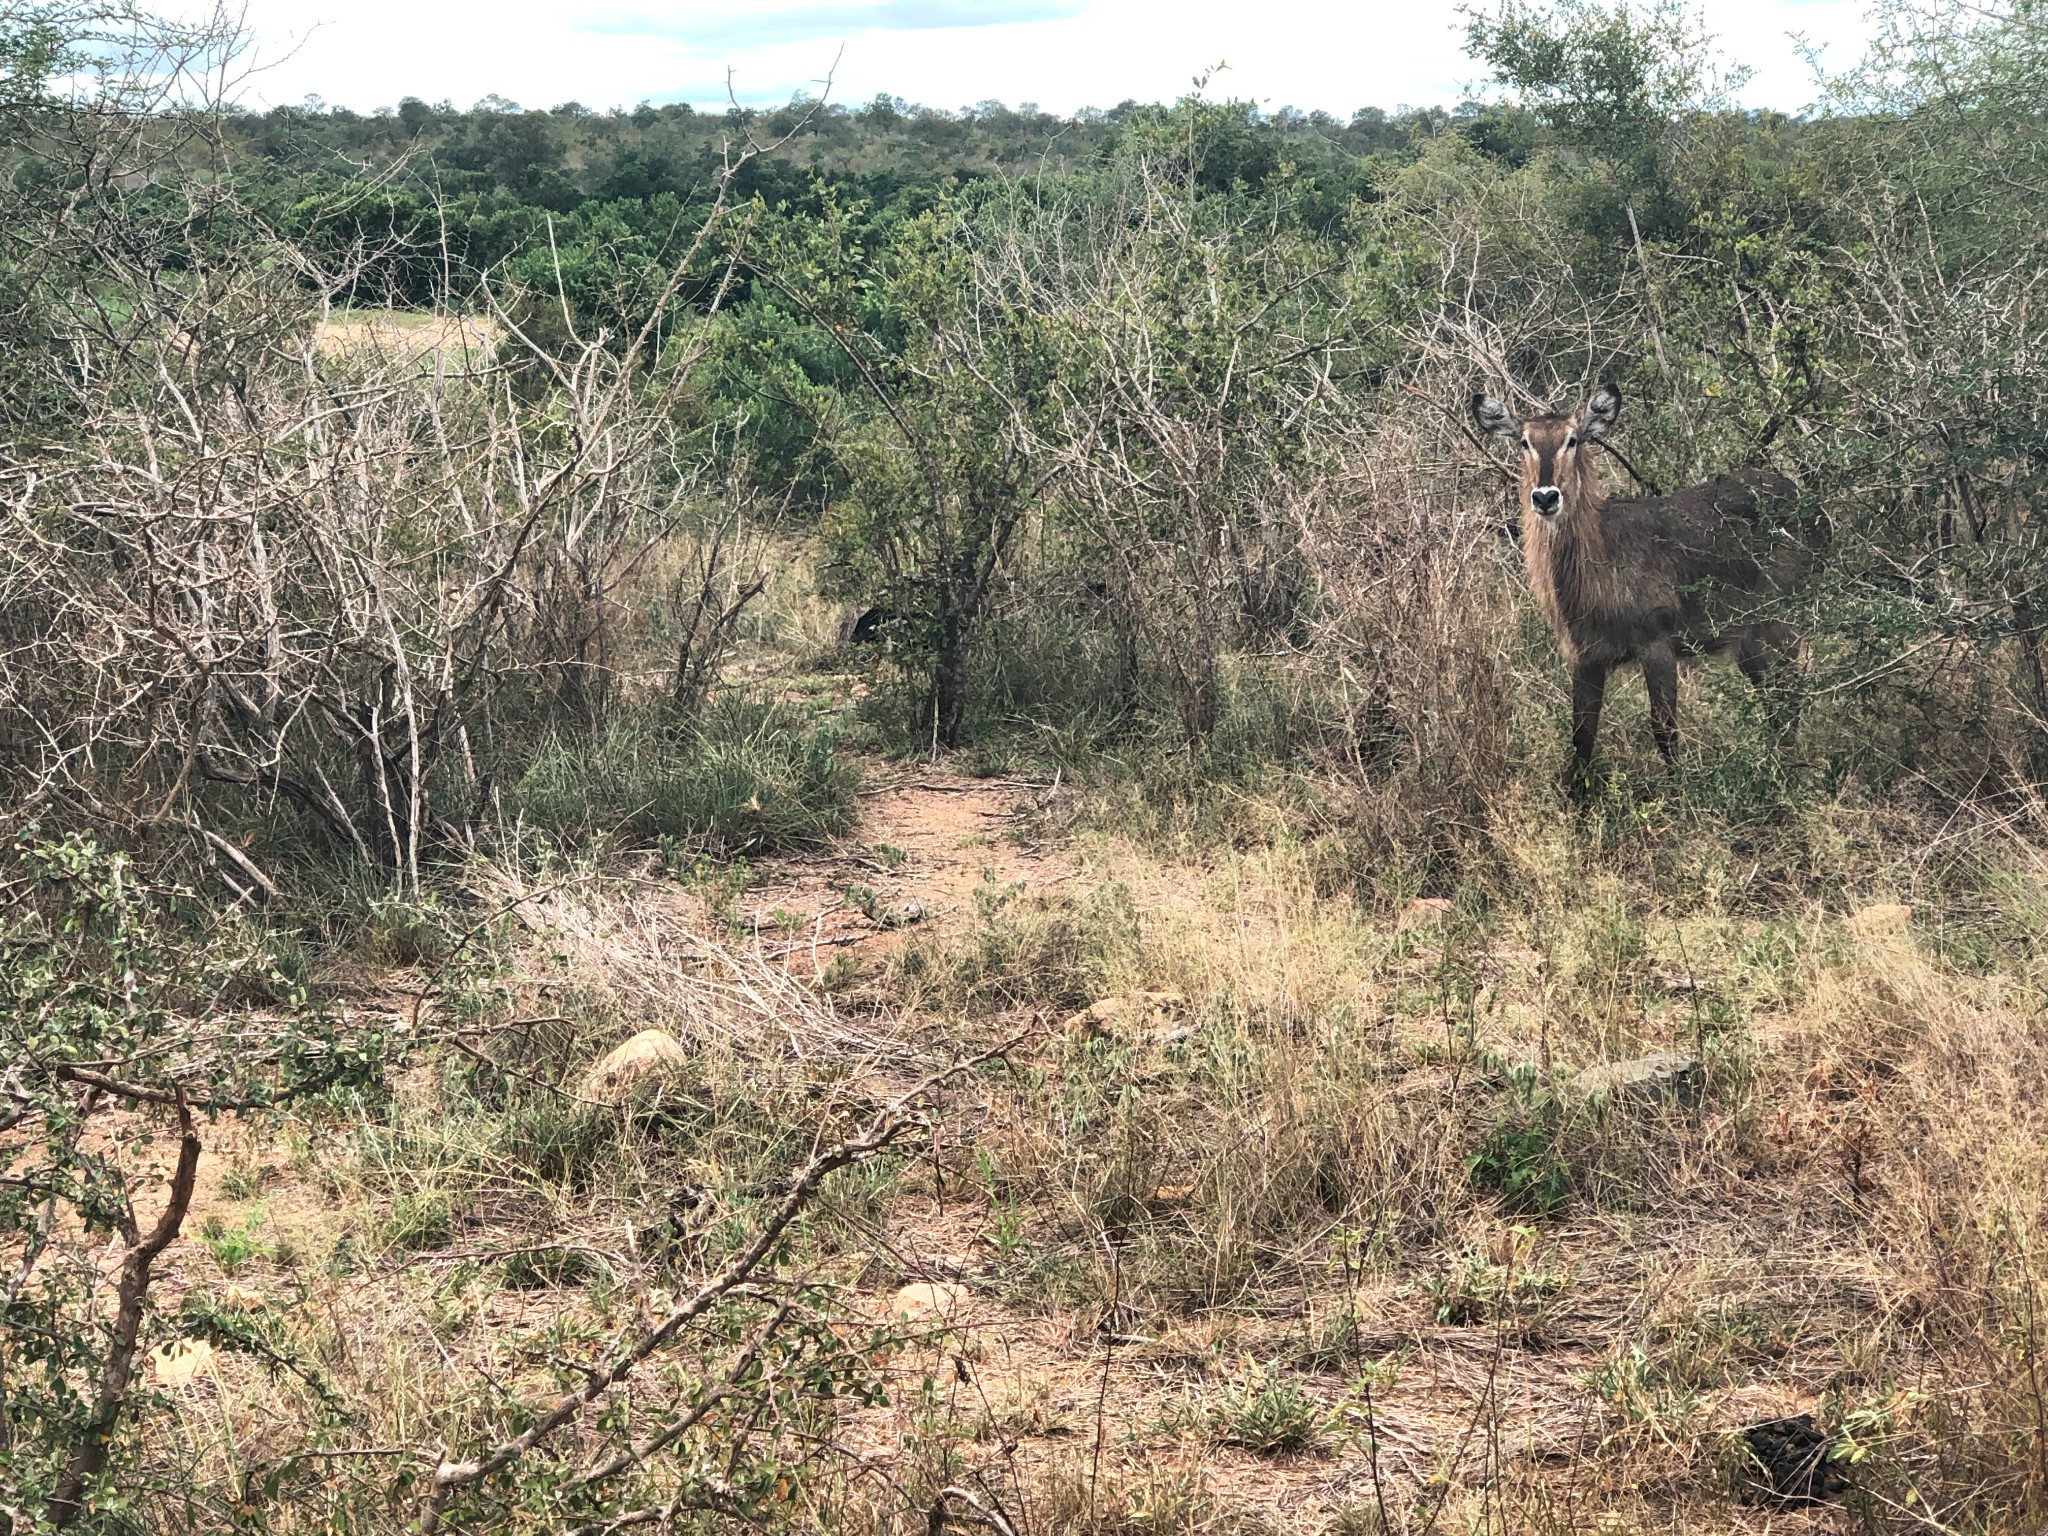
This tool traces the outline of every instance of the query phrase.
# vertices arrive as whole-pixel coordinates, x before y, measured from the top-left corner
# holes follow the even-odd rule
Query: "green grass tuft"
[[[537,751],[515,789],[516,806],[527,821],[563,837],[618,835],[640,844],[689,843],[725,854],[757,853],[818,843],[851,827],[859,770],[840,754],[836,733],[784,705],[725,698],[694,719],[678,718],[664,708],[624,713],[592,741],[550,736]]]

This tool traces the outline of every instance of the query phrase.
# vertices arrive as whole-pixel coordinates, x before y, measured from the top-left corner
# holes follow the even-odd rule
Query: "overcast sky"
[[[744,104],[779,104],[833,76],[832,99],[860,104],[883,92],[931,107],[956,108],[991,99],[1059,112],[1178,97],[1199,73],[1223,64],[1208,93],[1346,115],[1360,106],[1450,104],[1463,95],[1477,72],[1460,50],[1461,24],[1450,0],[803,0],[614,0],[588,5],[561,0],[248,0],[260,71],[243,92],[251,104],[297,103],[310,94],[362,111],[410,96],[468,106],[491,92],[531,108],[576,101],[595,109],[648,101],[723,105],[727,78]],[[1797,110],[1817,95],[1799,41],[1820,46],[1829,67],[1846,67],[1859,55],[1865,28],[1862,0],[1704,0],[1702,10],[1728,55],[1756,71],[1743,95],[1750,104]]]

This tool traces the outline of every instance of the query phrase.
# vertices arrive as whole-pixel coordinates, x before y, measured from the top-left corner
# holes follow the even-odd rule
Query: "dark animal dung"
[[[1847,1487],[1848,1479],[1830,1457],[1830,1439],[1817,1428],[1810,1413],[1758,1422],[1743,1431],[1747,1491],[1753,1502],[1789,1508],[1821,1503]]]

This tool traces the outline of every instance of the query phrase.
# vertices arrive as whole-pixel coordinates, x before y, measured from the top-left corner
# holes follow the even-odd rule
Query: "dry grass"
[[[328,316],[318,327],[315,343],[321,352],[335,356],[370,355],[383,358],[444,357],[459,363],[489,355],[503,333],[496,321],[487,317],[393,309],[348,310]]]

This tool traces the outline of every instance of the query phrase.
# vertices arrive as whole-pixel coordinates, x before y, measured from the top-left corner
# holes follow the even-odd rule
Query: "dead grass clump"
[[[1104,882],[1083,896],[1027,892],[1023,882],[1004,884],[989,874],[973,889],[972,915],[963,932],[931,936],[913,935],[889,960],[882,986],[911,1014],[979,1018],[1025,1009],[1061,1016],[1117,989],[1116,981],[1127,972],[1138,941],[1137,917],[1128,891],[1115,881]]]
[[[1413,1072],[1374,995],[1392,992],[1394,979],[1379,972],[1394,946],[1362,929],[1349,902],[1317,896],[1309,857],[1298,847],[1262,851],[1211,873],[1153,870],[1132,896],[1146,916],[1137,940],[1117,956],[1119,982],[1176,983],[1192,1012],[1179,1029],[1125,1032],[1062,1045],[999,1100],[982,1147],[1008,1188],[1122,1244],[1122,1281],[1141,1304],[1178,1312],[1227,1306],[1292,1285],[1327,1262],[1319,1236],[1334,1227],[1438,1229],[1446,1214],[1442,1190],[1459,1186],[1467,1092],[1453,1073]]]
[[[1944,985],[1896,952],[1876,959],[1904,992],[1919,998],[1922,1033],[1916,1048],[1889,1061],[1880,1081],[1859,1083],[1855,1097],[1835,1097],[1815,1084],[1802,1150],[1895,1252],[1885,1321],[1874,1329],[1854,1393],[1845,1393],[1845,1421],[1880,1482],[1898,1497],[1910,1488],[1953,1523],[2000,1508],[2033,1518],[2048,1508],[2048,1408],[2040,1368],[2048,1285],[2048,1123],[2038,1088],[2048,1068],[2037,1009],[1993,981]]]
[[[1434,1095],[1406,1096],[1348,1074],[1329,1056],[1286,1048],[1250,1047],[1225,1024],[1211,1024],[1189,1044],[1141,1066],[1126,1048],[1104,1042],[1065,1054],[1055,1069],[1030,1077],[983,1139],[992,1164],[1018,1195],[1085,1224],[1069,1236],[1092,1252],[1102,1233],[1120,1252],[1117,1276],[1095,1269],[1098,1302],[1119,1287],[1121,1304],[1182,1315],[1247,1304],[1324,1280],[1330,1259],[1322,1238],[1337,1229],[1433,1231],[1445,1217],[1444,1188],[1455,1187],[1460,1141]]]

